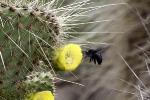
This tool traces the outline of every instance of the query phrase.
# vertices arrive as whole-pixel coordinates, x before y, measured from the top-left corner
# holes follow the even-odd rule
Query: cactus
[[[24,86],[22,87],[25,87],[21,90],[22,94],[25,94],[26,97],[24,97],[28,100],[30,99],[27,99],[28,97],[31,98],[30,94],[36,94],[37,92],[46,91],[50,91],[54,94],[52,95],[56,95],[53,93],[55,93],[54,80],[55,79],[51,73],[52,72],[45,72],[47,73],[42,72],[44,73],[38,72],[34,72],[29,76],[27,76],[27,80],[24,82]],[[23,91],[24,88],[27,90],[29,91],[24,92],[24,89]],[[24,98],[23,96],[20,97]],[[29,97],[28,95],[29,93]]]
[[[68,30],[71,28],[67,28],[65,24],[68,18],[75,14],[74,8],[67,12],[74,11],[70,13],[72,14],[66,15],[65,10],[61,11],[55,9],[55,2],[57,5],[58,1],[56,0],[47,1],[43,0],[35,0],[37,1],[31,0],[20,1],[14,0],[5,0],[0,2],[0,58],[1,56],[0,65],[0,100],[30,100],[36,98],[35,100],[42,95],[46,95],[52,97],[56,94],[55,93],[54,80],[58,71],[66,70],[75,70],[80,63],[82,59],[82,52],[80,46],[76,45],[76,44],[66,45],[65,40],[70,36],[64,33]],[[75,6],[77,10],[80,4],[85,5],[88,0],[79,3]],[[74,47],[76,52],[73,52]],[[60,60],[63,58],[63,61]],[[65,12],[65,14],[61,13]]]
[[[26,3],[22,1],[22,2],[17,3],[17,1],[11,1],[7,0],[4,2],[0,2],[0,38],[1,36],[0,43],[0,58],[1,56],[0,64],[1,68],[0,69],[0,95],[1,95],[0,99],[3,100],[19,100],[23,99],[26,95],[31,93],[32,92],[39,92],[43,90],[48,90],[54,93],[54,91],[53,78],[48,76],[41,77],[42,72],[43,73],[45,74],[49,71],[53,70],[51,63],[52,56],[55,49],[61,46],[62,42],[61,38],[65,36],[60,34],[61,30],[59,22],[57,20],[56,15],[51,12],[50,13],[50,9],[48,10],[42,9],[45,7],[51,6],[51,2],[49,2],[47,6],[42,5],[40,6],[44,6],[43,8],[38,5],[39,4],[43,3],[47,3],[43,1],[38,2],[40,1],[31,2],[30,0],[26,1]],[[45,64],[43,63],[49,63],[46,67],[41,65],[41,64]],[[38,75],[34,76],[33,72],[39,72]],[[27,76],[31,76],[33,77],[29,79]],[[38,80],[34,81],[32,80],[36,78]],[[53,71],[53,75],[55,72]]]
[[[56,95],[53,93],[55,93],[54,80],[55,79],[51,73],[51,72],[44,73],[43,71],[43,73],[39,72],[32,72],[31,75],[27,76],[27,78],[17,90],[13,90],[9,88],[10,89],[3,89],[3,91],[1,95],[3,97],[0,97],[0,99],[13,100],[30,100],[29,97],[30,99],[31,95],[38,93],[36,92],[46,91],[50,91],[54,94],[52,95]]]

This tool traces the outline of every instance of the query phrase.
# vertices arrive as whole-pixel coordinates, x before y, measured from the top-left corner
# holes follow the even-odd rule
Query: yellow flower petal
[[[55,56],[53,60],[53,61],[57,66],[58,68],[62,70],[66,70],[71,71],[76,69],[81,62],[82,58],[82,51],[80,46],[76,44],[69,44],[67,45],[62,48],[61,48],[55,52]]]
[[[55,100],[54,99],[54,98],[53,94],[49,91],[41,91],[43,92],[39,92],[35,94],[33,94],[29,97],[31,98],[27,100]],[[26,100],[28,99],[24,99]]]

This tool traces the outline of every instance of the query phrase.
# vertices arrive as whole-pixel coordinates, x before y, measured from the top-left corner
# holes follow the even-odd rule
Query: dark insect
[[[98,53],[98,50],[91,49],[85,52],[85,56],[86,54],[85,58],[88,57],[90,57],[90,62],[93,61],[94,61],[95,65],[97,61],[98,65],[100,65],[101,64],[103,59],[100,53],[99,51]]]

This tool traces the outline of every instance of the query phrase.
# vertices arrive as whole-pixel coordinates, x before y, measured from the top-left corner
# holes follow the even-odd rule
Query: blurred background
[[[83,7],[85,8],[92,7],[98,7],[98,9],[93,10],[86,13],[87,16],[80,17],[78,22],[83,22],[86,24],[79,25],[74,28],[78,33],[73,32],[69,34],[78,37],[70,39],[70,43],[75,42],[82,45],[83,50],[87,50],[91,48],[95,49],[99,48],[108,47],[102,54],[103,58],[103,63],[100,65],[95,65],[94,62],[89,63],[89,58],[83,60],[79,67],[75,71],[71,72],[64,72],[61,78],[67,80],[79,83],[85,86],[81,86],[76,84],[68,83],[70,82],[58,81],[56,83],[56,93],[57,95],[56,100],[149,100],[149,91],[146,90],[146,88],[149,89],[150,75],[149,77],[147,66],[145,65],[149,65],[149,59],[148,59],[150,52],[149,53],[150,47],[149,36],[150,0],[123,0],[125,1],[119,0],[91,0],[91,3]],[[121,58],[119,55],[120,54],[132,69],[141,81],[139,81]],[[76,0],[66,0],[61,4],[66,5],[76,1]],[[140,97],[140,92],[142,91],[144,99]],[[137,90],[138,85],[140,89],[141,91]],[[93,23],[87,23],[89,22],[95,22]],[[82,1],[78,0],[77,1]]]

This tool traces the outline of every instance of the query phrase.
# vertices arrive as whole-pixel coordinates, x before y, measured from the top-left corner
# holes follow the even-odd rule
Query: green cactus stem
[[[61,54],[65,56],[56,57],[59,58],[64,57],[64,62],[55,63],[60,59],[56,59],[54,62],[55,54],[58,49],[64,47],[67,43],[64,41],[71,37],[68,33],[68,29],[69,30],[73,31],[72,26],[77,24],[72,24],[70,23],[77,21],[75,18],[82,15],[80,13],[83,14],[87,11],[84,11],[81,13],[82,9],[81,7],[84,6],[90,0],[83,0],[82,2],[76,3],[76,2],[70,5],[59,8],[56,7],[63,3],[58,0],[20,0],[22,1],[16,0],[2,0],[0,3],[0,67],[0,100],[23,100],[32,93],[36,94],[37,92],[48,91],[54,95],[55,93],[54,84],[54,79],[48,75],[48,71],[49,73],[56,77],[57,71],[67,69],[70,71],[76,69],[81,61],[82,57],[81,50],[79,52],[80,56],[76,54],[71,57],[65,55],[69,53],[63,51]],[[75,56],[79,56],[81,59],[77,60],[79,58]],[[61,65],[65,65],[63,69]],[[69,69],[70,65],[72,65],[71,69]],[[81,11],[77,11],[81,8]],[[64,50],[68,51],[68,48]],[[66,63],[70,64],[66,66]],[[56,68],[55,64],[58,66]],[[41,75],[46,75],[44,77]],[[76,57],[76,59],[73,58]]]
[[[36,93],[40,88],[41,87],[45,89],[43,90],[49,89],[52,93],[54,92],[52,88],[50,88],[54,86],[49,86],[44,84],[48,83],[49,85],[53,83],[53,82],[47,79],[47,83],[36,82],[34,81],[29,84],[24,88],[25,92],[22,92],[22,86],[28,75],[33,75],[30,73],[35,72],[40,72],[51,71],[52,69],[51,61],[55,48],[59,47],[62,42],[61,42],[59,38],[64,37],[64,36],[60,34],[61,30],[61,26],[60,26],[56,16],[49,10],[44,10],[37,5],[36,3],[22,4],[16,4],[16,5],[11,2],[0,2],[0,58],[1,56],[0,65],[0,95],[7,100],[15,100],[21,92],[21,96],[25,95],[27,91],[26,89],[30,90],[34,89]],[[45,61],[49,64],[45,67],[40,67],[40,65],[42,61]],[[36,83],[37,88],[33,88]],[[45,80],[40,78],[39,76],[39,80]],[[18,92],[18,95],[13,94]]]

